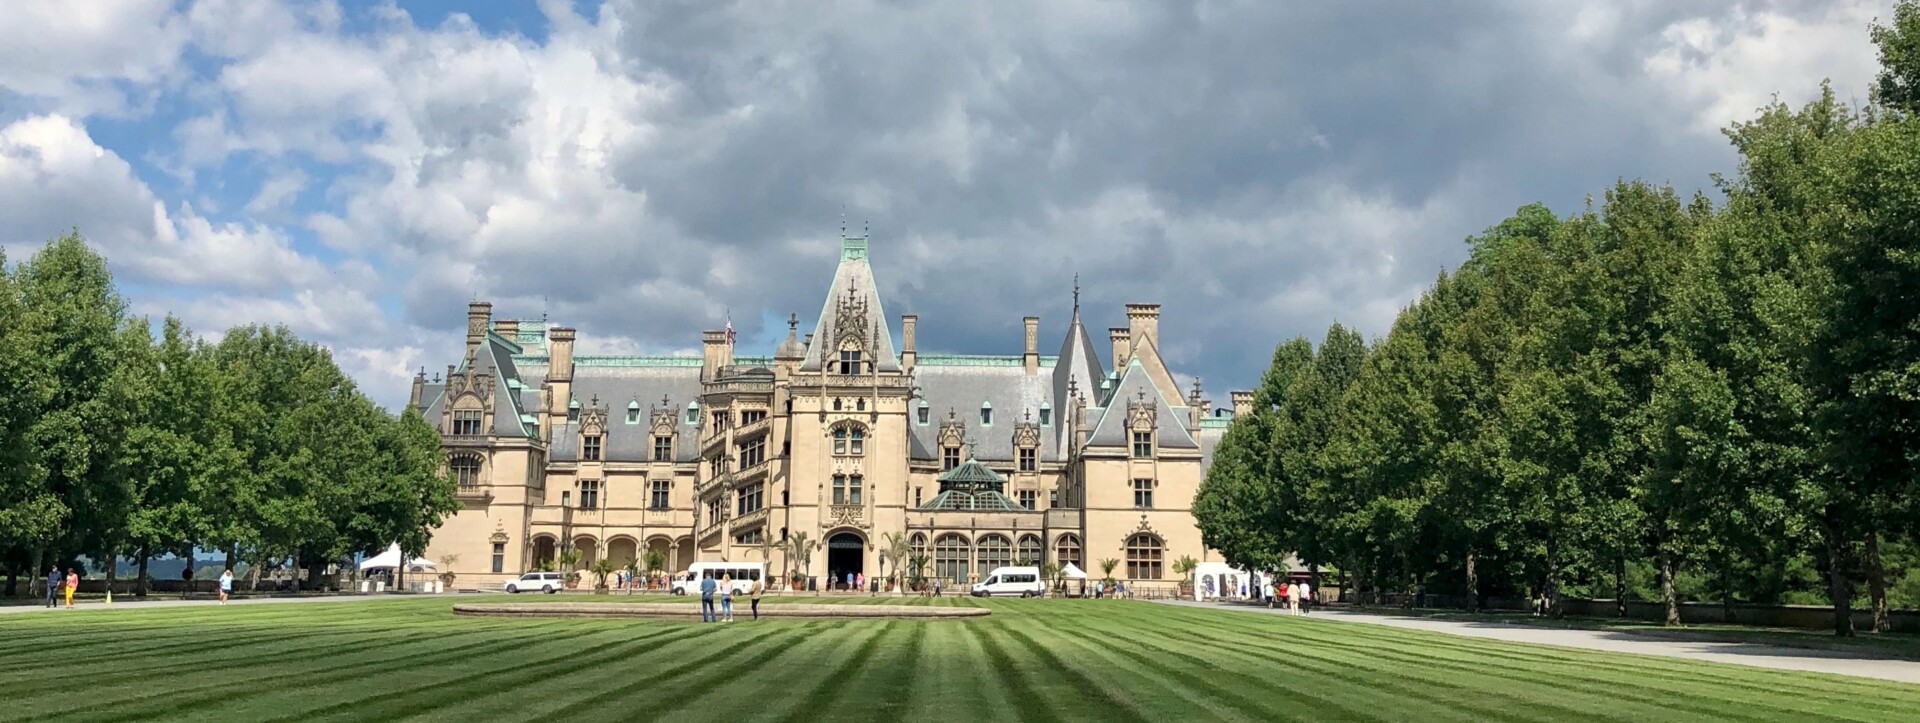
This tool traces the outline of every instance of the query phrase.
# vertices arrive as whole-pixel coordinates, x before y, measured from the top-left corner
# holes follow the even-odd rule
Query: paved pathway
[[[75,611],[139,610],[158,608],[217,606],[218,599],[207,597],[198,597],[188,600],[180,600],[176,595],[158,594],[142,602],[134,598],[119,598],[110,606],[98,599],[76,602]],[[369,602],[385,600],[419,599],[420,595],[377,595],[235,598],[227,604],[233,606],[335,602]],[[38,613],[53,614],[67,611],[63,608],[47,608],[42,605],[23,605],[11,604],[0,606],[0,615]]]
[[[1311,619],[1371,624],[1507,641],[1622,653],[1661,656],[1767,668],[1835,674],[1920,684],[1920,662],[1871,656],[1864,653],[1809,649],[1739,642],[1674,640],[1615,630],[1564,629],[1485,622],[1395,616],[1322,609],[1307,616]],[[1236,611],[1252,614],[1285,614],[1278,610],[1249,606],[1174,600],[1161,603]]]

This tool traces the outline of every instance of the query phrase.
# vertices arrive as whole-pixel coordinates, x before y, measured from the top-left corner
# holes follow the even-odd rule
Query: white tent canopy
[[[1258,590],[1260,579],[1257,573],[1251,575],[1246,571],[1228,564],[1219,562],[1203,562],[1197,566],[1191,576],[1193,598],[1199,602],[1212,598],[1240,598],[1242,586],[1247,587],[1250,597],[1253,590]]]
[[[399,566],[403,556],[396,542],[386,551],[362,561],[359,566],[359,570],[363,572],[376,569],[391,569]],[[414,558],[408,566],[410,571],[420,571],[436,569],[436,564],[423,558]]]
[[[1088,574],[1074,564],[1070,562],[1061,568],[1060,573],[1064,578],[1073,579],[1088,579]]]

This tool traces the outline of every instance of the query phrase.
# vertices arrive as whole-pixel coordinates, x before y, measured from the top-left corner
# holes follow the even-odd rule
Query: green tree
[[[7,595],[14,594],[15,576],[24,569],[31,581],[45,572],[39,555],[61,533],[70,510],[47,484],[46,469],[33,439],[34,427],[55,392],[55,382],[44,358],[35,353],[44,346],[36,337],[47,325],[29,317],[33,313],[24,300],[13,269],[7,265],[4,249],[0,249],[0,563],[8,567]]]
[[[1870,31],[1871,38],[1878,48],[1878,55],[1881,68],[1873,89],[1873,99],[1878,104],[1908,114],[1920,113],[1920,3],[1915,0],[1898,0],[1893,9],[1893,20],[1887,25],[1874,24]]]

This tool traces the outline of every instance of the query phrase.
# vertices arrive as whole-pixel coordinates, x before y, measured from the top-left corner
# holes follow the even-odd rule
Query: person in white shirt
[[[1302,615],[1309,612],[1309,608],[1312,601],[1312,590],[1310,582],[1302,581],[1299,586],[1299,604]]]
[[[1299,614],[1301,604],[1300,599],[1301,592],[1299,583],[1289,583],[1289,613],[1295,615]]]

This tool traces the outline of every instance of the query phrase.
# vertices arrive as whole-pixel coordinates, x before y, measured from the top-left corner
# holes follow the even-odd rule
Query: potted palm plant
[[[580,564],[583,558],[583,553],[577,548],[560,553],[557,557],[556,564],[557,569],[567,573],[567,587],[571,589],[577,587],[580,579]]]
[[[648,576],[649,587],[650,589],[658,573],[665,569],[667,562],[667,554],[659,549],[650,549],[642,555]]]
[[[1106,589],[1111,589],[1115,582],[1112,574],[1114,569],[1118,567],[1119,561],[1114,558],[1106,558],[1099,561],[1098,565],[1101,569],[1103,577],[1102,584]]]
[[[1182,598],[1192,598],[1192,573],[1196,570],[1199,563],[1196,559],[1189,555],[1184,555],[1173,563],[1171,571],[1181,578],[1178,584],[1179,594]]]
[[[927,581],[924,575],[924,571],[930,562],[930,558],[925,554],[910,556],[908,563],[910,589],[916,592],[924,591],[927,587]]]
[[[590,567],[590,571],[594,576],[594,593],[603,595],[609,592],[607,581],[608,577],[620,567],[610,559],[602,558],[595,561]]]
[[[1054,562],[1047,562],[1041,565],[1042,578],[1052,583],[1050,587],[1056,594],[1064,590],[1064,579],[1062,566]]]
[[[817,546],[816,542],[808,538],[807,534],[803,532],[796,532],[791,535],[788,542],[789,558],[795,565],[791,578],[792,586],[795,591],[803,590],[805,581],[805,571],[810,569],[810,560]]]
[[[905,577],[904,565],[911,552],[910,537],[904,531],[888,532],[884,537],[886,545],[882,550],[882,560],[891,563],[893,574],[887,578],[887,588],[889,592],[899,593],[899,584],[903,582]]]

